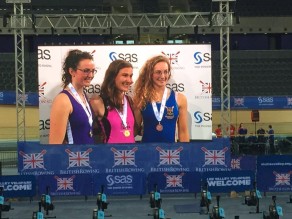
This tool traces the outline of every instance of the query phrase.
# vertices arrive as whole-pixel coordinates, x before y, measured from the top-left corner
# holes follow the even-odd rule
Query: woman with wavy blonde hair
[[[166,85],[171,76],[171,67],[169,59],[165,56],[161,55],[157,55],[147,60],[141,69],[139,76],[135,83],[134,95],[135,117],[138,125],[143,126],[142,142],[175,142],[176,134],[176,130],[178,131],[177,135],[180,142],[189,142],[189,136],[187,120],[187,102],[186,98],[183,94],[172,91]]]

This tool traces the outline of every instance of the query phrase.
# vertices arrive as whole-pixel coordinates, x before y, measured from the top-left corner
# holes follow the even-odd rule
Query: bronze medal
[[[159,123],[156,127],[156,130],[160,132],[161,131],[163,130],[163,126]]]
[[[130,131],[128,130],[126,130],[123,132],[125,137],[129,137],[130,135]]]

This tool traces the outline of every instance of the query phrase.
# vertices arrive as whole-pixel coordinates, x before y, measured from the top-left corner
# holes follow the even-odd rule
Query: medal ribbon
[[[160,123],[160,122],[162,119],[164,112],[166,103],[167,95],[167,88],[165,87],[164,93],[162,99],[161,106],[159,112],[158,111],[156,102],[152,102],[152,106],[155,116],[159,123]]]
[[[70,90],[72,93],[84,110],[88,118],[88,121],[91,128],[92,126],[93,121],[92,114],[90,107],[86,98],[85,97],[86,106],[84,103],[81,99],[81,98],[77,92],[76,90],[70,82],[68,85],[68,86]]]
[[[125,95],[124,96],[124,101],[123,108],[123,112],[121,112],[117,109],[115,108],[119,115],[122,121],[124,128],[127,128],[127,99]]]

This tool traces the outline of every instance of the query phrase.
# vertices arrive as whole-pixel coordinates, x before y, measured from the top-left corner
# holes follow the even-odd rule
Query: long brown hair
[[[152,76],[154,72],[154,68],[156,64],[160,62],[164,62],[167,63],[169,70],[169,76],[168,80],[171,76],[171,66],[168,57],[161,55],[157,55],[147,60],[141,69],[140,72],[139,76],[135,83],[134,94],[134,99],[133,97],[135,107],[136,107],[141,110],[145,107],[147,102],[151,102],[155,99],[156,95],[155,89],[154,88]]]
[[[104,80],[101,86],[101,96],[105,102],[106,105],[114,108],[121,109],[122,109],[123,104],[123,100],[119,99],[119,93],[120,91],[116,88],[115,81],[115,80],[120,70],[128,67],[133,68],[132,64],[129,62],[122,60],[114,60],[108,67],[105,73],[105,75]]]

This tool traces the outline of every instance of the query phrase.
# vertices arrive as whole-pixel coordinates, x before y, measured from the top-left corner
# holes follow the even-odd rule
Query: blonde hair
[[[171,74],[171,66],[168,57],[161,55],[157,55],[147,60],[144,64],[140,71],[139,77],[138,78],[135,83],[134,88],[134,97],[133,99],[135,107],[136,107],[141,110],[145,107],[147,102],[151,102],[155,99],[156,95],[155,89],[154,89],[152,76],[154,72],[154,68],[156,64],[160,62],[164,62],[168,64],[169,75],[168,79],[170,78]]]

